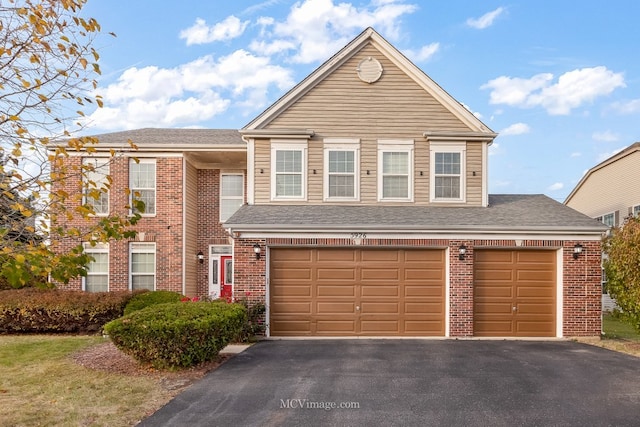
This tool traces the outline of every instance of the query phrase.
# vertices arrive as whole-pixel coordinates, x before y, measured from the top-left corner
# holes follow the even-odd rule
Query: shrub
[[[238,334],[246,320],[246,309],[241,305],[216,302],[188,302],[184,303],[165,303],[139,310],[105,325],[104,330],[119,349],[130,355],[143,364],[148,364],[159,369],[189,367],[215,358],[221,350]]]
[[[100,331],[104,324],[123,315],[124,309],[128,301],[136,294],[128,291],[92,293],[77,291],[68,291],[53,289],[23,288],[25,289],[7,290],[0,291],[0,333],[84,333]]]
[[[252,342],[256,340],[256,336],[265,334],[266,326],[264,320],[266,309],[265,305],[263,303],[251,302],[246,299],[237,299],[236,303],[243,305],[247,312],[247,320],[244,324],[242,329],[238,335],[234,339],[235,342]]]
[[[124,310],[125,315],[131,314],[135,311],[154,305],[173,302],[178,302],[184,297],[178,292],[159,290],[161,291],[150,291],[141,293],[135,296],[129,301]]]

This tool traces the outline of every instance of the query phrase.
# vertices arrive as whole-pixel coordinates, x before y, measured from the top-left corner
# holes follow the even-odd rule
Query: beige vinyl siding
[[[466,157],[466,174],[467,194],[466,192],[467,205],[479,206],[482,202],[482,177],[483,173],[482,166],[482,143],[475,142],[468,142],[467,144]]]
[[[270,147],[270,140],[266,139],[257,139],[255,142],[254,168],[255,166],[254,175],[255,179],[254,184],[254,199],[256,204],[267,203],[270,201],[270,158],[271,154]]]
[[[340,67],[314,87],[293,105],[274,119],[266,128],[301,129],[313,129],[319,137],[332,136],[370,138],[418,138],[426,129],[470,131],[468,127],[376,49],[371,44],[367,44]],[[381,61],[384,70],[381,79],[370,85],[357,78],[356,69],[359,62],[370,56]]]
[[[378,204],[378,141],[382,139],[389,140],[414,140],[414,204],[429,204],[429,143],[423,135],[425,131],[452,132],[467,132],[472,130],[467,126],[375,48],[368,44],[267,125],[265,129],[312,129],[315,135],[308,142],[307,203],[316,204],[323,203],[323,140],[327,138],[355,138],[360,140],[360,202],[324,202],[339,204]],[[270,141],[266,139],[255,140],[255,204],[271,203],[270,190]],[[467,204],[482,205],[482,150],[480,142],[471,142],[467,149]],[[370,56],[380,60],[384,70],[380,80],[371,84],[365,83],[358,78],[356,71],[359,61]],[[300,203],[283,201],[277,203]]]
[[[592,172],[567,203],[568,206],[593,218],[601,216],[605,214],[619,212],[618,217],[621,222],[629,213],[629,208],[640,204],[640,165],[640,151],[635,151],[602,167]]]
[[[185,240],[186,265],[184,266],[185,272],[186,294],[190,296],[197,296],[197,265],[194,257],[197,252],[197,180],[197,169],[187,161],[186,166],[185,210],[185,223],[186,227]]]

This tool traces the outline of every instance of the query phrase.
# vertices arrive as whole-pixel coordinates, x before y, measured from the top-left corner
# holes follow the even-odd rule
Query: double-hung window
[[[463,202],[465,199],[465,163],[466,145],[457,143],[448,144],[444,143],[431,143],[430,150],[430,200],[433,202]]]
[[[633,217],[640,217],[640,205],[637,205],[632,208],[632,213]]]
[[[359,200],[359,139],[324,139],[324,199],[328,201],[352,201]]]
[[[83,290],[90,292],[107,292],[109,289],[109,252],[108,245],[104,244],[96,244],[93,246],[88,243],[84,243],[84,249],[85,253],[93,258],[87,266],[87,275],[83,279]]]
[[[378,140],[378,200],[383,201],[413,201],[413,162],[414,140]]]
[[[156,268],[156,243],[144,243],[132,242],[130,245],[130,284],[131,290],[144,289],[155,290]]]
[[[306,200],[307,194],[307,143],[294,142],[280,143],[274,142],[271,146],[271,196],[272,200]]]
[[[130,187],[132,198],[132,211],[137,212],[134,201],[140,201],[144,203],[144,210],[140,212],[143,215],[156,215],[156,163],[155,159],[141,159],[137,160],[131,159],[129,165]]]
[[[610,227],[614,227],[615,225],[615,214],[614,212],[603,215],[601,218],[601,221],[606,225]]]
[[[221,175],[220,188],[220,221],[224,222],[230,218],[242,205],[244,200],[244,178],[243,174],[231,174],[223,173]]]
[[[109,211],[109,158],[83,158],[83,189],[84,203],[93,209],[93,214],[99,216],[108,215]]]

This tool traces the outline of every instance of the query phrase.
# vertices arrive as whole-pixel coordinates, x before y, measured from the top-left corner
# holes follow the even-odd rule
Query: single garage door
[[[549,250],[474,250],[474,335],[479,336],[551,337],[556,335],[556,252]]]
[[[270,250],[270,332],[272,336],[356,336],[360,335],[379,336],[443,336],[445,332],[445,254],[444,250],[407,249],[294,248],[276,248]]]

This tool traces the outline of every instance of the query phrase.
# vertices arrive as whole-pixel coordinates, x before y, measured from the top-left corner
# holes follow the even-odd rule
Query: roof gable
[[[496,135],[483,123],[457,101],[374,30],[372,28],[368,28],[332,57],[243,128],[243,132],[264,129],[303,97],[309,93],[359,52],[369,45],[376,49],[385,59],[389,61],[445,109],[466,127],[466,131],[487,134],[492,136]]]

